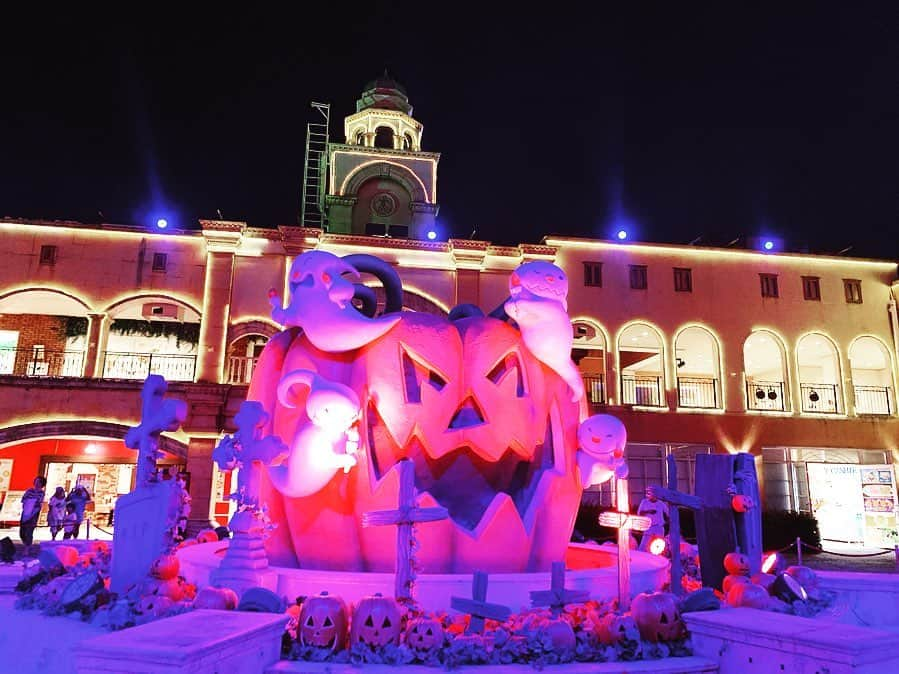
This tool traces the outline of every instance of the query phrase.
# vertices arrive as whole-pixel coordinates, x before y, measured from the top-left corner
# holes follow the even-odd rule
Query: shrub
[[[793,543],[798,536],[804,543],[820,548],[821,544],[821,539],[816,518],[810,513],[774,510],[762,512],[763,545],[765,550],[774,550],[784,548]],[[814,554],[813,550],[805,549],[803,554]]]

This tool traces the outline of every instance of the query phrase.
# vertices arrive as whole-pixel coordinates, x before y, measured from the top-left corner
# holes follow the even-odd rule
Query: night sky
[[[438,195],[442,236],[475,237],[504,243],[535,242],[547,234],[605,237],[625,222],[640,240],[724,245],[738,236],[781,235],[792,249],[832,253],[853,245],[850,255],[899,256],[896,195],[899,188],[899,16],[890,4],[783,3],[689,13],[681,2],[672,10],[641,2],[642,12],[598,4],[590,11],[554,2],[530,15],[522,2],[489,15],[453,4],[453,11],[435,15],[428,3],[385,11],[379,4],[342,5],[330,15],[304,14],[269,18],[263,23],[247,16],[193,19],[142,6],[146,15],[125,19],[46,16],[39,21],[6,22],[0,55],[0,216],[140,224],[163,212],[180,227],[193,227],[197,219],[222,217],[262,227],[297,223],[305,132],[310,99],[332,103],[331,139],[342,142],[342,117],[351,113],[364,84],[387,68],[407,88],[416,118],[424,124],[423,149],[440,152]]]

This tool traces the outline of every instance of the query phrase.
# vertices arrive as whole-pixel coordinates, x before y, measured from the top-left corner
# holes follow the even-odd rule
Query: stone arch
[[[389,178],[397,182],[405,188],[411,196],[413,202],[431,203],[426,187],[420,178],[408,168],[400,164],[384,160],[377,160],[363,164],[358,167],[345,178],[339,191],[342,196],[355,196],[362,184],[373,178]]]
[[[270,339],[281,330],[279,328],[267,322],[259,320],[252,320],[230,325],[228,330],[227,339],[227,343],[230,344],[242,337],[250,335],[260,335]]]
[[[31,423],[8,427],[0,429],[0,447],[28,440],[33,440],[51,437],[76,436],[116,439],[124,439],[130,427],[126,425],[109,422],[82,420],[58,420]],[[160,449],[178,457],[187,460],[188,448],[184,443],[161,434],[160,439]]]
[[[28,288],[21,288],[0,294],[0,305],[3,305],[4,300],[11,299],[15,296],[26,293],[51,293],[59,296],[62,301],[70,300],[83,309],[83,316],[94,311],[86,301],[75,295],[56,288],[48,287],[30,287]],[[79,311],[77,315],[82,315]]]
[[[198,320],[202,317],[203,312],[190,303],[181,298],[159,293],[147,293],[129,296],[121,299],[111,304],[103,310],[104,312],[111,315],[115,309],[125,304],[139,300],[150,300],[148,301],[159,300],[179,304],[197,314]]]
[[[436,315],[444,318],[448,317],[448,309],[441,305],[436,301],[414,291],[403,288],[403,310],[414,311]],[[383,287],[376,286],[372,288],[376,296],[378,305],[378,313],[382,312],[386,302],[386,297]]]

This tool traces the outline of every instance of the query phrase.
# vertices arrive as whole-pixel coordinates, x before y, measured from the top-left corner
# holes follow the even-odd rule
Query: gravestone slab
[[[228,611],[199,610],[86,640],[74,649],[77,674],[98,674],[112,672],[128,672],[134,674],[183,674],[198,672],[210,674],[257,674],[276,662],[280,656],[281,639],[287,620],[285,615]]]
[[[116,526],[111,564],[111,591],[122,592],[132,584],[142,580],[146,577],[154,560],[166,551],[170,544],[172,528],[176,525],[181,501],[181,488],[175,479],[148,484],[120,497],[116,506]]]
[[[899,669],[899,634],[876,629],[835,623],[754,609],[740,608],[682,614],[690,633],[694,654],[716,660],[721,674],[742,674],[747,671],[756,674],[780,674],[784,672],[818,672],[832,674],[885,674]]]

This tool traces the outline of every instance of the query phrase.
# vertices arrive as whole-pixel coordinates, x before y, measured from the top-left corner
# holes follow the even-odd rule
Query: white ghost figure
[[[269,290],[269,300],[272,305],[272,319],[285,326],[297,326],[303,328],[304,333],[316,348],[328,352],[341,352],[357,349],[380,337],[392,328],[400,319],[399,314],[374,318],[366,317],[353,306],[352,301],[355,290],[353,282],[342,276],[346,273],[358,280],[359,271],[335,255],[326,251],[315,250],[304,253],[297,257],[291,266],[290,277],[290,296],[288,306],[283,308],[280,296],[275,289]]]
[[[301,426],[294,438],[285,464],[269,468],[269,476],[274,487],[285,496],[292,497],[308,496],[321,490],[341,468],[347,473],[356,463],[354,453],[358,446],[359,434],[353,427],[360,414],[360,402],[355,392],[345,385],[331,381],[309,370],[294,370],[283,377],[278,386],[277,394],[282,405],[294,407],[291,392],[292,387],[302,384],[310,388],[305,407],[309,421]]]
[[[627,437],[625,426],[619,419],[611,415],[599,414],[590,417],[581,423],[578,430],[578,442],[577,461],[580,471],[581,480],[583,488],[607,482],[613,475],[617,478],[627,478],[628,468],[624,454]]]
[[[578,401],[585,395],[582,375],[570,358],[573,340],[572,327],[567,311],[567,295],[568,285],[565,273],[558,266],[542,261],[523,263],[510,277],[510,299],[504,304],[505,312],[518,323],[525,345],[534,356],[561,376],[572,390],[572,401]]]

